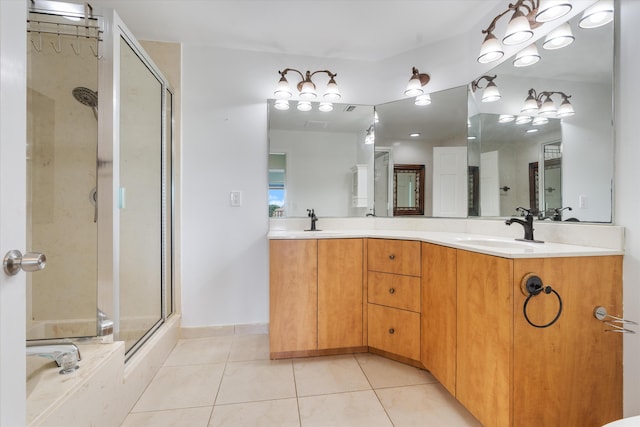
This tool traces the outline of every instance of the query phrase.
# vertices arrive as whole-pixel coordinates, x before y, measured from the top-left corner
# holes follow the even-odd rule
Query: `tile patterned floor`
[[[482,427],[428,372],[371,354],[363,354],[291,359],[274,361],[269,360],[268,335],[248,335],[180,340],[168,358],[124,422],[121,427],[167,427],[171,426],[212,427],[276,426],[283,427]]]

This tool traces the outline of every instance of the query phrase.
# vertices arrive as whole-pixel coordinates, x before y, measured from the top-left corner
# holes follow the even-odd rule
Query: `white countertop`
[[[619,250],[597,247],[547,242],[539,243],[528,242],[510,238],[468,233],[431,231],[385,230],[375,230],[356,229],[352,230],[330,230],[308,231],[275,230],[268,233],[268,239],[320,239],[343,238],[379,238],[413,240],[426,242],[454,248],[507,258],[535,258],[558,257],[593,256],[623,255],[623,251]]]

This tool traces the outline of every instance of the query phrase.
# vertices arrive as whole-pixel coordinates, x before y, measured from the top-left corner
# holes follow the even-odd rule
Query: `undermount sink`
[[[538,243],[521,241],[510,240],[488,239],[479,238],[475,239],[471,238],[460,238],[458,242],[470,245],[482,246],[495,248],[514,249],[524,249],[534,247]]]

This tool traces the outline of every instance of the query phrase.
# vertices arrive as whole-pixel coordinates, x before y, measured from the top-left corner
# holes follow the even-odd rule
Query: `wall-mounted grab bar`
[[[593,313],[595,318],[603,322],[613,329],[606,329],[605,331],[609,332],[628,333],[635,334],[636,331],[626,328],[622,326],[623,324],[630,325],[638,325],[637,322],[625,319],[608,314],[606,308],[601,306],[596,306]]]

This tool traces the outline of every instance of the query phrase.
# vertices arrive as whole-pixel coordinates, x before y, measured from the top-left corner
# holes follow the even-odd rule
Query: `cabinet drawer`
[[[393,240],[379,239],[368,239],[368,270],[391,273],[417,276],[421,275],[420,242],[414,241]]]
[[[368,340],[369,346],[381,350],[415,360],[420,360],[420,314],[414,312],[381,306],[374,304],[368,304]]]
[[[420,312],[420,279],[419,277],[369,271],[368,274],[368,302],[386,306],[408,310],[416,312]]]

